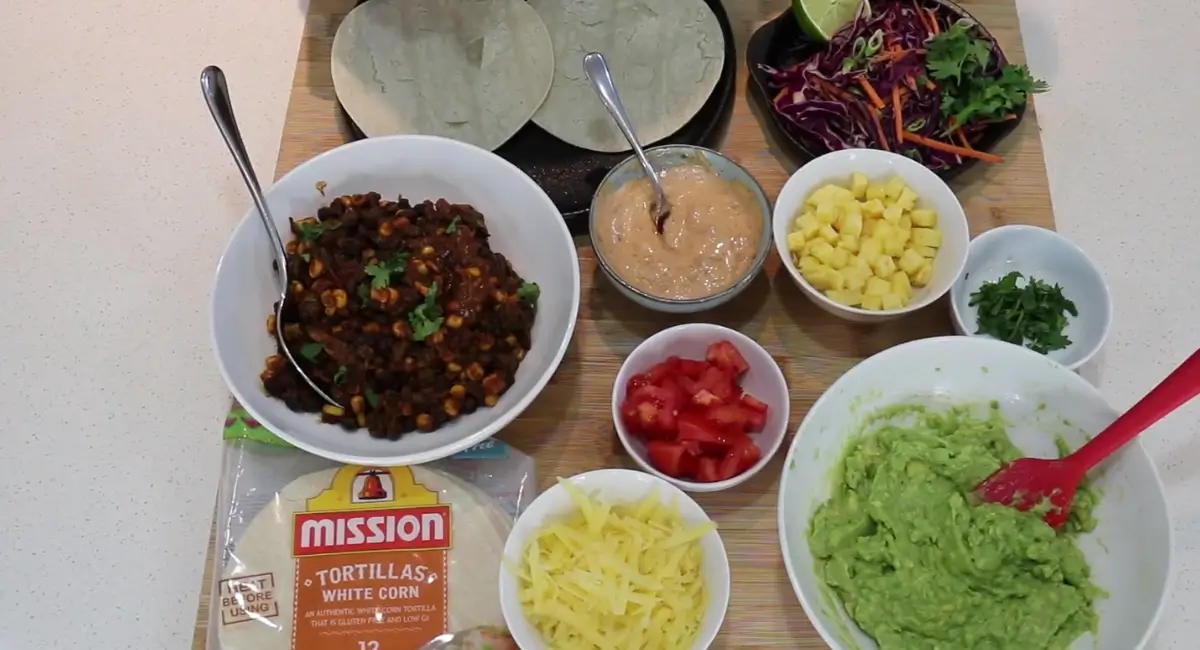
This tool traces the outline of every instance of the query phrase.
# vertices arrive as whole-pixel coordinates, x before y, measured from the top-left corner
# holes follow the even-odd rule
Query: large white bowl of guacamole
[[[1133,443],[1091,474],[1067,526],[1055,532],[1035,515],[972,499],[971,488],[1006,462],[1020,456],[1056,457],[1078,447],[1118,416],[1091,385],[1062,366],[1024,348],[986,339],[946,337],[909,342],[871,357],[846,373],[816,402],[803,421],[786,458],[780,487],[779,525],[782,550],[789,578],[806,612],[825,641],[836,650],[1141,650],[1148,640],[1165,602],[1171,573],[1172,535],[1164,492],[1156,470],[1140,444]]]

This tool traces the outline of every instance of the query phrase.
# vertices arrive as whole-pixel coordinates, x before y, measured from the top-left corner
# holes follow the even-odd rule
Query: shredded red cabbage
[[[780,89],[772,104],[790,133],[813,148],[830,151],[852,148],[879,148],[907,155],[938,172],[963,162],[960,156],[897,138],[891,93],[895,86],[903,89],[901,112],[905,130],[930,139],[945,140],[948,129],[941,109],[942,93],[926,79],[924,43],[933,35],[927,25],[930,19],[938,20],[939,30],[960,17],[946,14],[940,7],[918,18],[918,4],[910,0],[886,0],[863,4],[855,21],[841,29],[825,47],[802,56],[797,62],[781,68],[760,65],[771,77],[771,86]],[[884,103],[883,108],[874,108],[865,86],[869,85]],[[1005,62],[993,41],[992,61],[997,68]],[[898,49],[900,54],[878,59]]]

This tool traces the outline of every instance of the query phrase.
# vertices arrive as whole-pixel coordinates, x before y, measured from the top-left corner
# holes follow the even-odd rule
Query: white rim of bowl
[[[758,276],[769,254],[773,237],[773,204],[756,178],[743,166],[717,151],[702,146],[681,144],[664,144],[643,149],[648,156],[654,152],[674,149],[700,152],[720,158],[742,171],[750,182],[749,189],[767,206],[764,215],[764,238],[749,269],[734,284],[719,292],[705,297],[686,299],[673,299],[656,296],[633,286],[618,274],[606,260],[601,246],[597,246],[594,223],[598,198],[618,169],[636,159],[636,155],[631,155],[610,169],[601,181],[589,204],[588,217],[588,237],[599,266],[607,276],[622,287],[646,300],[672,306],[690,306],[702,304],[722,298],[740,291]]]
[[[866,361],[893,354],[899,349],[908,346],[932,346],[942,342],[972,340],[971,345],[1005,346],[1007,354],[1025,354],[1064,370],[1064,382],[1073,383],[1074,387],[1095,397],[1119,416],[1119,411],[1108,404],[1098,389],[1067,367],[1030,350],[992,339],[980,337],[941,336],[910,341],[881,351],[854,366],[842,375],[814,402],[797,428],[783,462],[777,495],[777,535],[787,575],[793,591],[819,635],[831,648],[843,650],[847,648],[835,631],[826,631],[819,621],[817,603],[810,604],[798,584],[795,567],[792,562],[785,533],[785,510],[783,497],[801,433],[814,413],[828,401],[833,401],[837,387],[857,373],[869,372]],[[1163,594],[1147,627],[1137,645],[1139,649],[1144,647],[1157,627],[1175,584],[1175,535],[1173,526],[1167,525],[1167,576]],[[1173,520],[1170,500],[1166,498],[1165,488],[1156,465],[1146,452],[1140,439],[1134,439],[1126,447],[1136,446],[1148,459],[1153,480],[1163,501],[1168,523]],[[1011,352],[1015,347],[1021,352]],[[824,598],[835,598],[829,595]]]
[[[769,358],[773,358],[765,348],[746,335],[726,327],[711,323],[685,323],[660,331],[638,344],[622,363],[614,380],[610,400],[614,428],[623,447],[642,471],[684,490],[698,493],[722,491],[747,481],[763,469],[778,452],[785,438],[790,415],[790,401],[782,406],[783,431],[769,451],[760,447],[761,458],[755,465],[730,479],[710,483],[696,482],[670,477],[655,468],[632,447],[632,434],[626,431],[620,419],[620,403],[618,396],[620,385],[619,378],[636,350],[658,339],[665,339],[676,330],[689,329],[713,332],[733,340],[738,344],[759,348]],[[772,374],[781,384],[790,397],[790,391],[785,376],[777,364],[771,363]]]
[[[258,412],[248,405],[234,383],[219,351],[216,316],[221,306],[216,304],[215,286],[234,238],[247,221],[257,218],[254,214],[256,208],[251,207],[244,217],[237,223],[228,239],[214,274],[210,318],[210,344],[223,379],[239,405],[267,429],[292,445],[309,453],[345,464],[401,466],[427,463],[453,455],[492,437],[519,416],[541,393],[557,371],[573,338],[576,326],[582,290],[577,251],[564,219],[557,220],[560,231],[571,244],[570,249],[574,263],[570,271],[575,289],[565,336],[554,354],[547,372],[519,400],[477,432],[434,450],[403,455],[374,457],[330,452],[296,438],[283,429],[272,424]],[[483,154],[505,165],[518,175],[523,183],[534,188],[547,205],[557,213],[557,209],[546,193],[526,174],[510,162],[493,153],[469,144],[437,136],[419,135],[394,135],[360,140],[340,145],[305,161],[283,176],[264,192],[268,201],[274,187],[341,150],[377,146],[392,141],[427,140],[450,144],[472,155]],[[361,429],[344,435],[367,434]]]
[[[1011,224],[990,229],[971,239],[967,248],[966,262],[970,260],[971,255],[977,243],[998,236],[1001,232],[1018,231],[1036,231],[1041,236],[1047,236],[1072,249],[1085,261],[1087,266],[1098,277],[1105,299],[1103,325],[1100,335],[1094,344],[1077,360],[1069,364],[1060,364],[1071,370],[1076,370],[1091,360],[1102,348],[1110,333],[1114,311],[1110,287],[1099,265],[1077,244],[1054,230],[1026,224]],[[950,306],[954,325],[967,336],[994,339],[994,337],[973,333],[965,321],[954,292],[965,280],[961,273],[951,287]]]
[[[898,309],[886,310],[867,310],[838,303],[830,299],[814,287],[801,275],[786,246],[786,241],[775,240],[775,246],[783,264],[795,281],[803,286],[807,294],[824,304],[849,313],[867,316],[899,316],[919,310],[935,302],[947,293],[961,277],[970,250],[963,255],[950,283],[947,287],[937,294],[927,291],[925,297]],[[907,157],[891,152],[870,149],[872,155],[878,155],[897,161],[898,165],[918,175],[925,175],[934,179],[948,190],[953,197],[965,223],[967,235],[964,241],[964,249],[969,249],[970,240],[969,227],[965,214],[965,209],[954,190],[942,179],[929,169]],[[847,149],[827,153],[813,160],[814,163],[824,157],[839,158],[848,156],[863,149]],[[897,175],[906,178],[906,171],[897,171]],[[797,170],[787,182],[801,172]],[[774,216],[771,223],[774,231]],[[795,219],[794,214],[788,219]]]

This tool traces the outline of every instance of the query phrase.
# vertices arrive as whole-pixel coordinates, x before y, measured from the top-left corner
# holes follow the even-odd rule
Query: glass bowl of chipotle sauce
[[[720,306],[742,292],[761,271],[771,246],[771,205],[764,191],[746,169],[716,151],[692,145],[665,145],[646,149],[646,154],[658,174],[672,208],[661,235],[655,231],[651,207],[653,190],[636,158],[632,155],[607,173],[593,198],[589,214],[589,232],[599,267],[620,293],[644,307],[666,313],[693,313]]]

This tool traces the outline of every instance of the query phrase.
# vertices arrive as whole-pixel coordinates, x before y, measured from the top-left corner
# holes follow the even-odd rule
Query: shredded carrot
[[[783,88],[772,100],[774,104],[778,104],[781,99],[783,99],[788,92],[788,88]]]
[[[955,133],[958,137],[963,147],[970,150],[974,150],[967,138],[966,135],[962,129],[955,129]]]
[[[881,54],[871,59],[870,63],[877,63],[895,60],[901,58],[912,50],[899,49],[897,48]]]
[[[900,84],[895,84],[892,88],[892,100],[896,135],[898,142],[903,142],[904,128],[903,117],[901,108],[900,93]]]
[[[934,90],[937,88],[936,87],[935,83],[931,80],[927,78],[925,81],[925,87],[929,90]]]
[[[886,105],[869,81],[863,76],[859,76],[858,80],[864,91],[867,95],[873,105],[878,109],[883,109]]]
[[[932,32],[935,36],[940,34],[940,26],[937,19],[935,12],[930,9],[926,10],[930,19],[932,27]]]
[[[926,14],[915,0],[913,4],[917,18],[925,29],[931,33],[933,33],[933,28],[928,22]]]
[[[876,132],[883,150],[887,151],[891,151],[887,141],[885,133],[878,113],[876,109],[867,106],[867,111],[873,121]]]
[[[909,132],[904,132],[902,137],[906,140],[933,149],[957,155],[961,157],[974,158],[988,162],[995,163],[1003,163],[1003,158],[996,155],[972,149],[968,149],[928,138]]]
[[[855,97],[849,93],[839,88],[831,83],[817,77],[817,85],[825,90],[827,94],[842,100],[852,102],[858,101]]]

